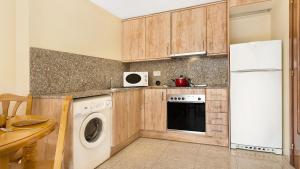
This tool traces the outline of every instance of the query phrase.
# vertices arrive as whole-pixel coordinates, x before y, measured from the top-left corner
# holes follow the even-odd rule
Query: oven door
[[[167,107],[167,127],[168,129],[177,130],[181,130],[195,132],[204,132],[206,131],[205,124],[205,103],[180,103],[176,102],[176,103],[172,102],[168,102]]]

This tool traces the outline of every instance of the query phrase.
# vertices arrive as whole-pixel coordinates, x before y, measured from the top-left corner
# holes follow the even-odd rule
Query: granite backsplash
[[[110,82],[112,82],[112,87],[122,87],[123,72],[129,70],[129,64],[125,64],[119,61],[112,60],[69,53],[37,48],[30,48],[30,90],[31,94],[36,95],[41,95],[61,93],[77,92],[91,90],[109,89],[111,87]]]
[[[161,84],[171,85],[175,84],[170,80],[182,75],[191,78],[194,84],[207,84],[211,86],[227,86],[228,82],[228,64],[227,57],[197,57],[186,59],[181,59],[157,61],[152,61],[132,63],[123,63],[118,61],[100,58],[57,51],[37,48],[30,48],[30,90],[32,95],[41,95],[65,93],[107,89],[111,87],[117,88],[122,87],[123,81],[123,72],[128,71],[145,71],[149,72],[149,85],[155,85],[155,82],[159,80]],[[161,71],[161,77],[153,77],[153,71]]]
[[[181,75],[185,76],[191,79],[193,84],[206,84],[210,86],[227,86],[228,82],[228,62],[227,57],[190,57],[192,58],[179,59],[175,59],[160,61],[141,62],[135,63],[130,64],[130,71],[145,71],[149,72],[149,85],[155,85],[156,81],[160,81],[162,85],[167,85],[171,86],[176,84],[170,79],[174,79]],[[161,76],[157,77],[153,76],[153,71],[161,71]]]

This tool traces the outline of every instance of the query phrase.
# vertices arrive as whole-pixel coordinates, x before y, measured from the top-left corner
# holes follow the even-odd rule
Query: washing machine
[[[94,169],[110,157],[111,147],[111,123],[112,101],[111,96],[100,96],[98,97],[92,97],[74,100],[73,109],[73,160],[72,169]]]

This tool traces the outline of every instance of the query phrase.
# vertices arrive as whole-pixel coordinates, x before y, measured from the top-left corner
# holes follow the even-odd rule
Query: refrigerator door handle
[[[280,69],[247,69],[243,70],[231,71],[233,73],[240,73],[255,72],[270,72],[279,71],[283,71]]]

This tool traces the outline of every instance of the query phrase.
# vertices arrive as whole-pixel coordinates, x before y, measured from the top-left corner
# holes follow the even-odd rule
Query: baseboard
[[[187,142],[192,143],[196,143],[212,145],[223,146],[228,147],[228,138],[221,138],[204,136],[199,134],[193,134],[181,132],[173,131],[162,132],[148,131],[142,130],[141,133],[141,137],[148,138],[161,139],[175,141]]]
[[[115,155],[117,153],[126,147],[140,137],[140,133],[138,133],[134,134],[134,135],[130,137],[122,143],[118,145],[111,148],[111,156]]]

